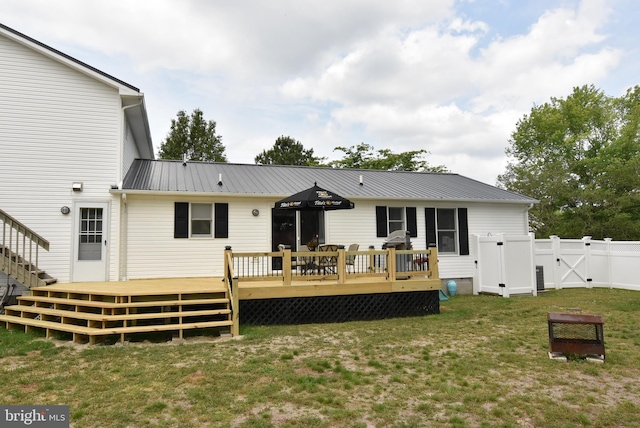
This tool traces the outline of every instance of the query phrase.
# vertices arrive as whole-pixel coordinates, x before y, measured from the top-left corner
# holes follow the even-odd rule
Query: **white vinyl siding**
[[[205,239],[174,239],[174,204],[177,197],[163,196],[149,196],[130,194],[127,198],[127,227],[128,233],[126,275],[129,279],[145,278],[178,277],[223,276],[223,255],[226,246],[230,245],[234,251],[243,252],[270,251],[271,233],[271,208],[274,201],[255,198],[233,198],[179,197],[179,201],[201,204],[229,203],[229,238]],[[252,209],[258,209],[260,213],[257,217],[252,215]]]
[[[9,214],[51,242],[50,252],[40,251],[40,265],[60,282],[68,282],[70,277],[73,227],[74,219],[72,214],[66,216],[60,213],[61,206],[73,207],[74,202],[83,200],[112,201],[109,189],[118,175],[118,144],[120,140],[120,97],[117,90],[48,57],[0,35],[0,152],[0,169],[3,173],[0,206]],[[108,242],[117,242],[116,230],[120,215],[116,212],[110,214],[112,235]],[[72,182],[83,182],[83,192],[72,192]],[[116,279],[115,268],[110,268],[110,278]],[[111,255],[115,255],[115,246],[110,246]]]
[[[136,145],[134,137],[128,122],[127,120],[124,120],[125,129],[124,136],[125,136],[124,145],[123,164],[122,177],[124,177],[135,159],[140,157],[138,149]]]
[[[128,240],[127,277],[132,278],[203,276],[221,276],[223,269],[223,254],[225,246],[229,245],[237,252],[271,251],[271,208],[275,201],[261,198],[179,197],[182,201],[194,204],[212,204],[220,202],[229,204],[229,239],[173,239],[175,197],[135,195],[129,194],[128,199]],[[353,243],[359,244],[361,252],[371,246],[380,250],[385,238],[375,238],[376,219],[375,207],[385,202],[379,201],[356,201],[356,208],[351,210],[326,211],[325,216],[326,242],[348,246]],[[524,207],[505,204],[480,204],[466,203],[463,207],[468,209],[470,234],[495,232],[503,228],[511,233],[523,234],[527,232],[522,222]],[[444,256],[440,258],[441,278],[472,278],[474,269],[473,256]],[[426,249],[426,236],[424,208],[435,204],[418,205],[413,201],[403,201],[396,204],[406,206],[417,206],[417,222],[418,236],[411,239],[414,249]],[[259,217],[251,214],[253,208],[260,211]]]

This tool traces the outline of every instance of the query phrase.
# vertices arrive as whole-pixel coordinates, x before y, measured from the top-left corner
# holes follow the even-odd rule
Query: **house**
[[[61,283],[116,281],[131,279],[223,276],[225,247],[247,252],[270,252],[283,243],[297,250],[316,234],[321,242],[380,249],[391,231],[408,230],[414,249],[425,249],[432,243],[439,248],[440,278],[473,278],[474,254],[470,254],[469,235],[499,233],[522,235],[528,232],[528,211],[535,200],[455,174],[170,161],[155,160],[143,94],[137,88],[0,24],[0,170],[3,176],[0,191],[0,222],[17,221],[35,235],[41,248],[36,266]],[[274,210],[275,201],[316,184],[355,202],[354,210],[299,212]]]
[[[134,158],[152,159],[154,155],[147,117],[144,95],[135,87],[14,30],[0,23],[0,152],[0,169],[2,176],[0,191],[0,206],[5,221],[18,222],[42,238],[37,266],[61,282],[118,280],[121,203],[109,190],[121,183]],[[6,229],[4,239],[8,240]]]
[[[111,190],[113,195],[118,195],[124,205],[123,223],[126,254],[121,254],[121,278],[204,276],[222,276],[223,260],[219,256],[228,245],[235,251],[276,251],[279,244],[286,244],[296,251],[316,234],[321,242],[349,245],[357,242],[361,250],[372,247],[380,249],[392,231],[408,230],[413,249],[427,249],[431,243],[438,247],[440,278],[472,278],[475,258],[470,253],[469,238],[471,234],[505,233],[522,235],[528,233],[528,211],[535,200],[464,177],[459,174],[323,168],[311,167],[170,161],[136,159],[128,172],[121,188]],[[275,209],[274,202],[311,186],[315,183],[355,202],[355,209],[328,211],[292,211]]]

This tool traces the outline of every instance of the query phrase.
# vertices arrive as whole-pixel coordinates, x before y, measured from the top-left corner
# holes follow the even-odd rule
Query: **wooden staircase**
[[[28,288],[53,284],[57,280],[38,268],[39,252],[40,248],[48,252],[50,243],[45,239],[0,209],[0,224],[2,231],[0,245],[0,270],[24,285]]]
[[[27,332],[32,331],[43,331],[47,337],[71,335],[74,342],[88,342],[93,344],[110,338],[124,342],[130,335],[159,332],[174,332],[182,340],[185,331],[197,329],[214,329],[221,333],[230,332],[233,324],[230,298],[224,289],[207,291],[200,289],[184,290],[184,287],[175,287],[171,290],[166,288],[131,286],[129,292],[110,291],[107,282],[102,291],[98,289],[83,291],[72,285],[58,285],[50,287],[33,288],[31,296],[18,296],[18,305],[6,306],[4,315],[0,315],[0,321],[5,323],[7,329],[22,329]]]

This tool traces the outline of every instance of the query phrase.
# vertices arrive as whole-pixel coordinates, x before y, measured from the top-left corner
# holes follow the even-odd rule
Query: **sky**
[[[132,85],[144,92],[153,143],[157,152],[179,110],[201,109],[206,119],[215,121],[230,163],[254,163],[255,156],[272,147],[279,136],[290,136],[329,161],[342,158],[344,153],[333,149],[364,143],[396,153],[425,149],[430,165],[444,165],[453,172],[493,185],[508,163],[505,152],[519,119],[552,97],[566,98],[575,86],[594,85],[610,96],[620,96],[639,83],[640,55],[638,44],[640,10],[635,0],[266,0],[0,0],[0,22]]]

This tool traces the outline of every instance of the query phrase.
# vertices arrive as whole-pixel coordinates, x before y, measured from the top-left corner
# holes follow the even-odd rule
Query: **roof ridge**
[[[449,172],[414,171],[398,170],[385,170],[361,168],[335,168],[328,166],[291,165],[269,164],[253,164],[249,163],[227,162],[188,160],[187,163],[207,165],[223,165],[249,167],[280,168],[295,168],[316,169],[342,171],[347,171],[377,172],[398,173],[425,174],[454,176],[458,176],[461,174]],[[145,160],[157,162],[171,162],[182,163],[182,160],[172,159],[143,159]]]

